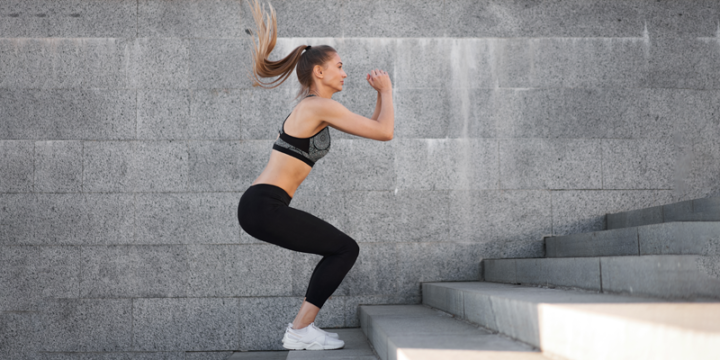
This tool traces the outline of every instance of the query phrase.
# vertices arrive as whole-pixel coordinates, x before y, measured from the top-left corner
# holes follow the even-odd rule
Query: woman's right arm
[[[376,106],[372,116],[371,119],[376,120],[377,120],[380,112],[381,111],[382,99],[380,92],[377,92],[377,95]]]
[[[387,141],[393,139],[394,127],[394,114],[392,94],[392,85],[387,72],[374,69],[368,77],[368,81],[373,88],[378,91],[378,97],[379,113],[376,105],[377,118],[374,113],[372,118],[367,118],[361,115],[356,114],[350,111],[341,104],[331,99],[325,99],[325,101],[317,102],[313,110],[318,117],[332,127],[344,132],[363,137],[383,141]]]

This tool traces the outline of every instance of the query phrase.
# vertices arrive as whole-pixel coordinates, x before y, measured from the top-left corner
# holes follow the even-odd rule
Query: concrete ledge
[[[607,229],[615,229],[654,224],[677,221],[720,221],[720,197],[708,197],[674,203],[642,209],[616,213],[606,215]]]
[[[720,222],[668,222],[649,225],[556,237],[545,238],[546,250],[546,256],[550,258],[563,257],[618,256],[629,255],[654,255],[669,254],[676,255],[687,254],[712,255],[720,243]]]
[[[598,258],[579,258],[556,258],[510,259],[490,259],[484,260],[484,277],[486,281],[504,283],[534,285],[554,285],[601,291],[600,272],[600,263]],[[508,274],[503,273],[509,269]]]
[[[646,226],[638,228],[638,240],[640,255],[666,255],[671,254],[682,255],[686,254],[709,255],[720,255],[720,253],[715,253],[720,250],[720,222],[673,222]]]
[[[720,263],[717,256],[677,255],[650,255],[652,256],[628,257],[615,257],[601,258],[603,292],[609,292],[635,294],[668,298],[681,298],[692,299],[705,298],[720,299],[720,280],[719,273]]]
[[[436,283],[423,283],[423,303],[451,313],[461,318],[499,332],[526,343],[539,347],[541,339],[538,318],[538,305],[542,303],[549,304],[574,303],[578,304],[593,303],[653,302],[657,300],[602,294],[546,289],[513,285],[497,284],[482,282],[438,282]],[[457,311],[453,304],[443,301],[443,298],[459,298],[463,305],[462,312]]]
[[[586,360],[615,359],[715,359],[717,355],[717,345],[720,341],[720,304],[670,303],[659,304],[611,304],[553,305],[543,304],[539,306],[539,314],[542,337],[541,346],[543,353],[553,358],[582,359]]]
[[[551,258],[558,257],[607,256],[632,255],[639,255],[637,228],[633,227],[586,233],[575,234],[566,236],[552,237],[545,238],[546,252],[546,256]]]
[[[663,223],[663,206],[657,206],[648,208],[618,213],[607,214],[606,217],[607,230],[616,229],[660,223]]]
[[[636,256],[569,258],[510,259],[500,259],[484,260],[485,281],[498,283],[568,287],[605,292],[635,294],[664,298],[700,299],[705,298],[720,299],[720,256],[714,254],[706,256],[700,255],[658,255]],[[510,268],[509,274],[502,273]]]
[[[452,311],[457,316],[541,348],[543,354],[551,358],[580,359],[636,359],[641,358],[664,359],[688,358],[699,359],[710,359],[716,353],[713,347],[720,338],[720,304],[672,303],[660,303],[656,300],[614,295],[586,293],[575,291],[546,289],[479,282],[457,282],[453,283],[423,283],[423,302],[446,311]],[[484,318],[472,316],[478,312],[474,309],[483,309],[487,314]],[[463,304],[462,311],[458,313],[456,305],[459,300]]]
[[[544,359],[541,355],[528,346],[489,332],[474,325],[454,319],[450,314],[420,305],[390,305],[386,306],[360,306],[362,328],[382,360],[410,359],[414,360],[435,359],[507,359]]]

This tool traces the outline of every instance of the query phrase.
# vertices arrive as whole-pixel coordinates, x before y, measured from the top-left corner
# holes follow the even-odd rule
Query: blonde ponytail
[[[327,45],[315,46],[302,45],[297,47],[283,59],[276,61],[268,60],[269,56],[276,44],[277,38],[277,20],[275,11],[271,4],[268,4],[270,10],[269,14],[265,12],[263,7],[259,4],[257,0],[253,0],[254,4],[249,4],[256,26],[257,40],[252,35],[252,76],[253,86],[259,86],[265,88],[274,88],[282,84],[290,75],[295,68],[301,87],[298,96],[308,93],[312,80],[312,70],[315,65],[324,65],[337,50]],[[264,82],[259,78],[270,78],[278,77],[270,82]],[[307,47],[308,51],[303,52]]]

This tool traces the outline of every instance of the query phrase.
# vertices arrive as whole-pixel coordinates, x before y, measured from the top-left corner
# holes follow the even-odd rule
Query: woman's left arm
[[[381,110],[382,104],[381,96],[380,92],[377,93],[377,97],[376,106],[374,112],[371,118],[374,120],[377,120],[379,116]]]

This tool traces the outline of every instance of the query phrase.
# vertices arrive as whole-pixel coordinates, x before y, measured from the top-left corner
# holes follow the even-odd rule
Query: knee
[[[345,236],[344,241],[344,245],[342,249],[345,254],[350,258],[354,260],[359,256],[360,249],[356,241],[348,236]]]

